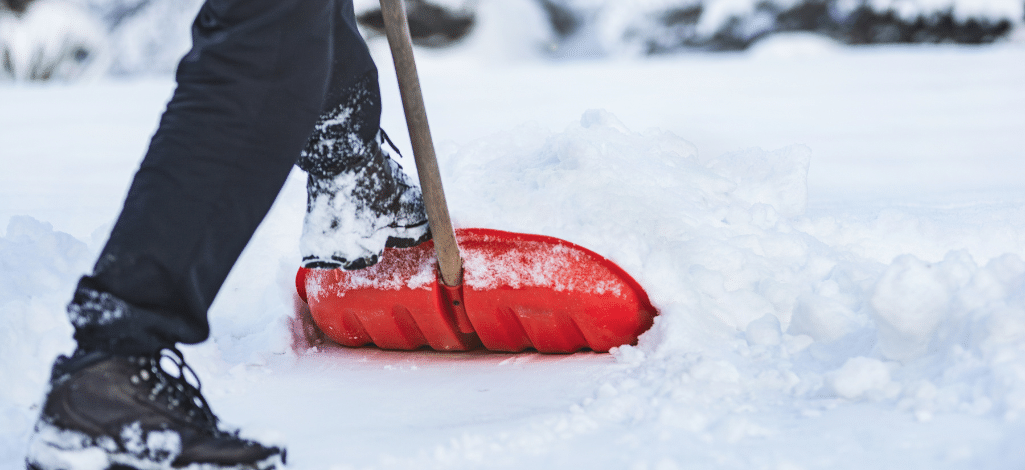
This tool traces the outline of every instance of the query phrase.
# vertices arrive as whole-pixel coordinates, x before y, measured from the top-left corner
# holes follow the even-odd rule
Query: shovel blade
[[[635,344],[639,335],[650,328],[657,313],[640,285],[614,263],[582,247],[557,238],[484,229],[462,229],[455,232],[463,259],[463,284],[451,288],[439,283],[433,245],[431,241],[408,249],[387,249],[378,264],[359,271],[300,269],[296,279],[298,293],[308,303],[315,323],[331,339],[345,346],[375,345],[385,349],[413,350],[423,347],[452,351],[485,348],[496,351],[517,352],[532,348],[547,353],[568,353],[587,348],[601,353],[622,344]]]

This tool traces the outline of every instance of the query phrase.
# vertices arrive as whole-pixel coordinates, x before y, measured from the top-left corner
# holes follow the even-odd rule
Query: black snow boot
[[[430,233],[421,191],[382,147],[386,143],[395,148],[382,130],[376,139],[365,145],[356,146],[357,151],[345,160],[345,169],[337,174],[329,175],[310,173],[308,177],[308,202],[300,246],[304,266],[308,268],[334,269],[338,267],[349,270],[361,269],[376,264],[385,247],[404,248],[415,246],[429,239]]]
[[[54,365],[49,392],[30,442],[26,463],[29,470],[128,469],[146,470],[195,468],[208,469],[258,470],[283,468],[286,451],[240,438],[235,432],[222,431],[199,389],[186,378],[186,371],[195,378],[178,350],[170,349],[152,357],[125,357],[103,352],[77,352],[71,357],[60,357]]]

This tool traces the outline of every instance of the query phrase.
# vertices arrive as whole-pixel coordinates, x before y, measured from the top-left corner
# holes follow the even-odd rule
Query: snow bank
[[[694,286],[713,297],[712,310],[728,325],[741,328],[770,310],[770,303],[757,315],[716,303],[733,301],[726,292],[755,289],[760,279],[774,277],[769,258],[801,256],[800,249],[807,244],[802,235],[785,237],[775,233],[778,225],[804,211],[809,150],[801,145],[769,153],[754,149],[702,162],[691,144],[673,134],[657,130],[636,134],[604,110],[587,111],[579,123],[556,135],[543,129],[527,127],[470,145],[453,155],[443,156],[441,165],[458,223],[554,236],[578,243],[616,261],[652,291],[653,299],[667,306],[697,293]]]
[[[0,242],[0,368],[0,376],[5,383],[0,392],[0,461],[6,464],[23,460],[28,434],[35,420],[41,391],[47,382],[51,360],[59,353],[73,349],[72,330],[64,313],[64,306],[69,299],[79,276],[91,266],[93,255],[84,243],[66,234],[54,231],[50,225],[25,216],[12,217]]]
[[[605,111],[588,111],[576,125],[555,133],[529,126],[481,140],[441,156],[454,216],[459,224],[548,234],[580,243],[616,261],[644,285],[662,314],[637,347],[623,346],[614,352],[623,369],[571,413],[501,436],[472,436],[437,450],[437,468],[470,466],[514,449],[541,453],[555,446],[621,442],[625,433],[635,445],[619,446],[625,462],[650,462],[658,468],[750,468],[775,446],[818,439],[792,434],[787,426],[812,427],[836,420],[838,412],[868,403],[924,423],[940,416],[1021,424],[1025,388],[1025,263],[1013,253],[979,264],[966,250],[954,251],[932,264],[909,254],[881,263],[814,237],[816,222],[804,215],[810,150],[799,145],[775,151],[752,149],[703,161],[685,139],[657,130],[636,133]],[[830,458],[837,468],[862,468],[873,461],[864,455],[844,461],[842,450]],[[867,417],[851,420],[851,432],[879,425]],[[696,451],[710,444],[746,450],[741,452]],[[653,452],[651,442],[673,442],[678,450]],[[676,461],[671,455],[691,455],[683,447],[708,460]],[[960,456],[951,461],[988,462],[982,457]]]
[[[474,468],[501,454],[521,465],[553,466],[544,451],[555,448],[603,468],[751,468],[783,465],[789,457],[824,468],[868,468],[881,462],[873,453],[834,445],[859,441],[889,457],[904,452],[911,461],[981,468],[1013,468],[1025,461],[1017,449],[987,449],[971,439],[1003,442],[982,431],[963,437],[964,429],[1005,429],[1012,435],[1025,434],[1025,262],[1019,257],[1022,227],[994,247],[1012,253],[978,260],[968,250],[954,250],[936,259],[914,254],[884,255],[895,247],[935,236],[935,226],[902,224],[902,231],[889,231],[885,214],[867,222],[832,215],[810,218],[806,213],[810,149],[799,145],[771,151],[751,149],[710,158],[700,156],[693,145],[671,133],[653,129],[638,133],[606,111],[593,110],[561,132],[526,125],[463,145],[446,144],[439,156],[455,224],[551,235],[583,245],[615,261],[644,285],[661,315],[636,347],[620,347],[601,387],[568,411],[466,436],[425,455],[382,463],[395,468]],[[27,216],[13,219],[0,243],[0,374],[9,384],[0,391],[0,462],[19,462],[51,358],[72,348],[63,308],[78,275],[87,270],[96,250]],[[290,353],[289,317],[293,311],[292,277],[299,258],[296,248],[303,210],[302,176],[296,174],[239,262],[212,309],[213,340],[188,352],[200,376],[212,378],[221,397],[256,379],[249,369]],[[909,449],[886,438],[932,420],[946,420]],[[966,243],[986,239],[987,226],[959,226]],[[972,441],[936,458],[936,449],[958,437]],[[851,236],[874,228],[892,238],[882,241]],[[865,444],[862,435],[883,436]],[[889,425],[897,431],[874,432]]]

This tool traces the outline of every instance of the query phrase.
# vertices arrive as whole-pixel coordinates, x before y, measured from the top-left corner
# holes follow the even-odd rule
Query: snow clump
[[[533,438],[547,443],[597,432],[614,436],[627,433],[639,442],[668,442],[697,449],[710,440],[737,443],[772,435],[780,436],[794,415],[812,420],[835,411],[839,403],[874,403],[926,422],[938,413],[1018,421],[1025,405],[1025,265],[1019,256],[1009,253],[980,265],[967,251],[953,251],[937,263],[902,254],[886,264],[814,237],[818,222],[805,215],[810,149],[799,145],[773,151],[754,149],[703,159],[687,141],[664,131],[634,132],[608,112],[594,109],[561,133],[528,126],[482,140],[441,157],[455,215],[460,224],[547,234],[580,243],[620,264],[644,286],[661,314],[636,347],[624,346],[612,351],[622,368],[572,414],[547,421],[545,432],[533,428]],[[743,459],[694,451],[714,461],[693,463],[698,467],[747,468]],[[852,430],[878,425],[867,415],[851,419]],[[516,445],[517,435],[495,438],[495,447]]]
[[[656,128],[637,133],[606,110],[591,110],[559,133],[530,124],[441,152],[439,158],[455,224],[554,236],[580,244],[614,261],[644,286],[660,315],[636,346],[617,347],[602,386],[567,412],[527,423],[526,428],[455,442],[435,455],[487,459],[488,453],[520,448],[539,452],[557,442],[564,448],[580,444],[579,456],[596,442],[617,443],[616,453],[641,468],[683,466],[673,455],[695,456],[685,465],[700,468],[748,468],[773,457],[777,447],[802,446],[804,461],[847,462],[844,468],[864,468],[872,462],[853,450],[834,448],[835,439],[855,440],[867,430],[944,418],[968,427],[983,420],[1011,423],[1021,430],[1025,409],[1025,264],[1015,252],[980,261],[968,251],[953,250],[935,260],[919,255],[882,256],[895,244],[914,241],[922,231],[894,232],[891,245],[875,250],[870,243],[855,243],[823,226],[844,227],[847,222],[811,217],[806,212],[810,149],[800,144],[776,150],[749,149],[720,156],[702,156],[687,140]],[[92,259],[86,245],[31,218],[14,218],[0,244],[4,275],[0,280],[0,310],[5,338],[0,344],[0,375],[19,378],[0,391],[0,416],[18,431],[0,445],[0,461],[15,461],[33,419],[50,358],[73,347],[63,308],[77,277]],[[198,352],[230,364],[289,349],[286,316],[291,313],[292,279],[300,256],[294,246],[303,214],[300,195],[272,211],[287,211],[288,229],[264,225],[248,249],[262,255],[243,257],[228,282],[242,287],[219,295],[211,316],[214,340]],[[872,441],[879,455],[905,455],[900,442]],[[985,240],[982,226],[968,236]],[[990,461],[973,461],[980,468],[992,468]],[[755,445],[773,436],[772,446]]]

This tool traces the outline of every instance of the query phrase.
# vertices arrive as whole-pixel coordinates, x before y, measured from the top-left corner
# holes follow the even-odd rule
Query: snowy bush
[[[19,80],[73,80],[107,74],[167,73],[173,71],[177,61],[191,46],[190,27],[201,0],[33,0],[7,0],[0,8],[0,57],[3,61],[0,78]]]
[[[80,0],[107,24],[112,46],[111,52],[115,59],[111,71],[116,74],[161,73],[172,73],[179,59],[191,48],[191,25],[201,4],[201,0]]]
[[[768,35],[784,32],[813,32],[846,44],[921,43],[987,44],[1005,37],[1023,24],[1025,5],[1021,0],[634,0],[523,0],[517,3],[506,0],[407,0],[414,40],[420,46],[446,47],[474,34],[488,36],[487,46],[531,51],[534,55],[553,57],[582,57],[661,54],[687,50],[719,51],[744,49]],[[71,79],[110,71],[115,74],[170,73],[190,46],[190,23],[203,0],[5,0],[6,8],[0,9],[0,42],[5,50],[4,75],[8,78],[42,80],[56,78]],[[377,0],[355,0],[357,16],[369,36],[377,35],[383,26]]]
[[[544,5],[554,28],[566,43],[592,42],[605,53],[632,54],[656,54],[684,50],[740,50],[773,33],[801,31],[818,33],[848,44],[915,43],[951,43],[976,44],[989,43],[1008,35],[1013,28],[1022,24],[1024,4],[1017,0],[978,2],[952,0],[935,2],[883,0],[652,0],[629,2],[610,0],[538,0]]]
[[[77,79],[100,75],[106,72],[109,65],[110,57],[106,32],[102,24],[86,10],[74,4],[55,0],[26,4],[16,2],[0,5],[0,80],[24,80]]]

